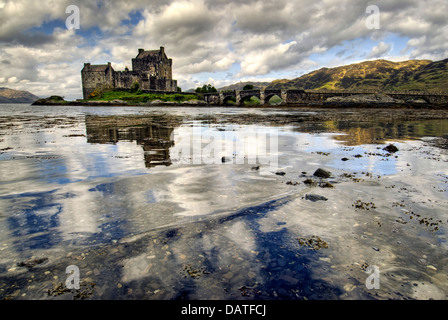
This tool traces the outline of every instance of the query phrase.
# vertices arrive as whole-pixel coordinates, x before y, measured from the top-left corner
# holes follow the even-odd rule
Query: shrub
[[[50,96],[49,99],[55,101],[64,101],[64,98],[60,96],[52,95],[54,96]]]
[[[140,83],[139,85],[138,81],[134,81],[131,86],[130,91],[130,92],[135,93],[140,89]]]

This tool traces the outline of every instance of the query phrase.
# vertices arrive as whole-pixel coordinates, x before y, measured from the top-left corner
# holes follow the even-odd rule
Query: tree
[[[243,90],[254,90],[254,86],[251,84],[246,84],[243,88]]]
[[[217,89],[211,85],[209,84],[205,85],[203,85],[201,89],[201,87],[197,87],[195,91],[197,93],[213,93],[217,92]]]

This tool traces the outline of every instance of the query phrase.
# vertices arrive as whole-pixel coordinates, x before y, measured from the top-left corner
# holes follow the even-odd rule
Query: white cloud
[[[277,46],[264,50],[257,50],[245,56],[241,63],[241,73],[237,76],[256,75],[261,75],[269,73],[272,70],[282,69],[300,62],[297,58],[297,53],[289,51],[290,48],[297,44],[297,42],[293,41],[289,43],[276,45]]]
[[[389,52],[391,50],[392,46],[389,42],[389,44],[387,44],[384,42],[380,42],[377,46],[373,47],[371,51],[367,56],[368,59],[375,58],[379,58],[383,56]]]
[[[8,79],[8,83],[13,84],[13,83],[17,83],[18,81],[19,80],[15,77],[11,77]]]
[[[99,63],[112,62],[115,68],[122,70],[125,66],[129,67],[139,48],[154,49],[164,46],[168,56],[173,58],[173,74],[185,90],[212,78],[217,83],[237,82],[241,78],[256,77],[280,78],[289,75],[296,75],[317,67],[348,63],[366,58],[389,57],[393,49],[403,49],[401,53],[403,59],[445,59],[448,55],[448,26],[446,16],[448,5],[446,0],[419,1],[415,0],[403,0],[379,2],[381,25],[381,30],[368,30],[365,25],[367,16],[365,9],[372,1],[328,0],[246,0],[232,1],[189,0],[153,1],[139,0],[126,2],[115,0],[77,1],[76,5],[80,8],[81,30],[65,30],[66,6],[73,3],[69,0],[37,2],[30,0],[0,0],[0,67],[2,71],[0,81],[18,89],[28,89],[38,95],[59,94],[74,98],[81,97],[80,71],[84,62]],[[362,41],[369,38],[378,44],[372,48],[357,47],[353,51],[353,40]],[[355,52],[334,57],[329,54],[334,47]],[[408,39],[406,48],[397,47],[392,38]],[[131,18],[142,17],[135,25],[129,23]],[[56,25],[50,31],[48,22]],[[321,57],[319,64],[314,60],[316,56]]]

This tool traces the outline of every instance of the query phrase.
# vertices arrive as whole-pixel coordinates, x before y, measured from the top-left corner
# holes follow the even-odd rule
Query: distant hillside
[[[274,80],[266,89],[298,89],[341,90],[375,90],[379,91],[390,90],[417,90],[448,91],[448,59],[434,62],[429,60],[412,60],[400,62],[395,62],[384,60],[377,60],[369,61],[343,66],[331,68],[322,68],[292,80]]]
[[[0,103],[31,103],[39,99],[39,97],[27,91],[17,90],[1,87],[0,90]]]
[[[247,81],[249,82],[240,82],[227,86],[219,88],[218,87],[218,91],[233,90],[241,90],[245,87],[243,86],[250,84],[254,86],[254,89],[265,89],[271,83],[267,82],[253,82]]]

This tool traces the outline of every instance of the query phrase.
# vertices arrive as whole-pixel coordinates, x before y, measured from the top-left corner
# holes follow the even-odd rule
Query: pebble
[[[348,292],[349,292],[353,291],[356,287],[355,285],[351,284],[347,284],[345,285],[344,286],[344,290]]]

